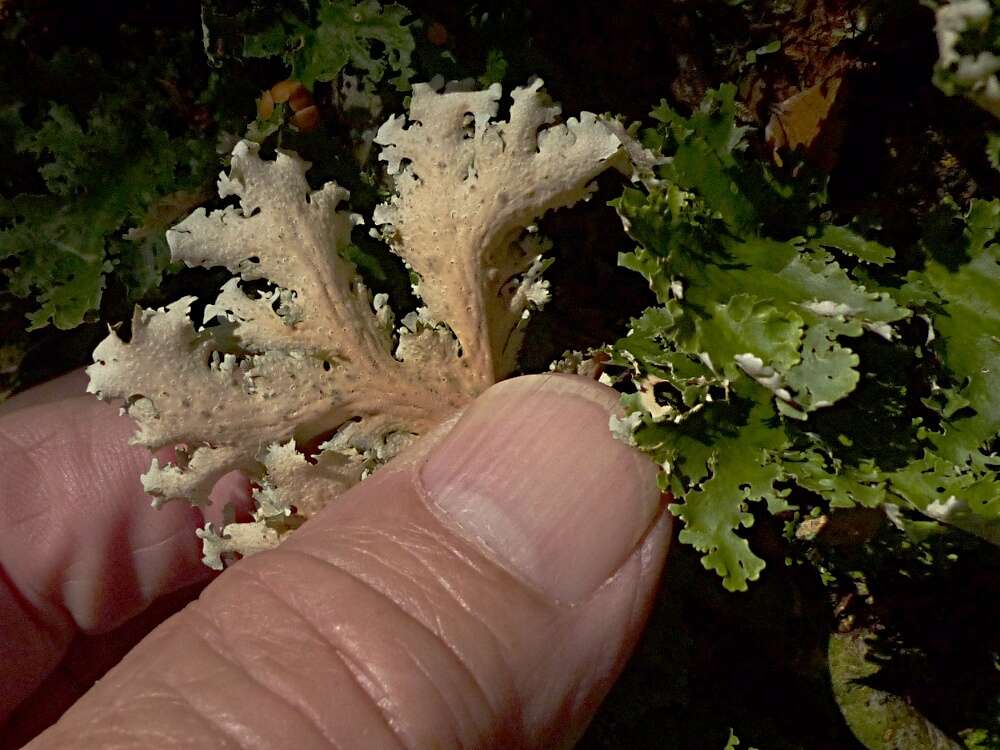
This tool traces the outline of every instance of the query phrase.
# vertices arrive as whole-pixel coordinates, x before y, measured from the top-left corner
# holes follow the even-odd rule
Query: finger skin
[[[0,750],[17,750],[51,725],[100,678],[159,624],[195,599],[206,583],[200,582],[176,592],[160,597],[144,611],[113,630],[95,635],[77,634],[67,649],[62,660],[33,693],[15,708],[0,732]]]
[[[147,748],[560,747],[578,738],[637,640],[663,563],[670,532],[670,518],[660,512],[625,563],[589,597],[572,604],[560,604],[510,570],[481,545],[458,533],[434,512],[418,479],[419,456],[390,465],[328,507],[276,550],[242,560],[209,585],[198,600],[160,626],[29,748]],[[593,441],[592,450],[612,450],[605,411],[575,441]],[[652,469],[648,470],[648,492],[656,493]],[[610,391],[600,396],[610,408],[615,399]]]
[[[114,407],[82,392],[79,374],[73,374],[43,387],[43,393],[13,399],[0,414],[0,620],[0,722],[52,672],[78,633],[93,634],[109,631],[140,612],[159,597],[208,577],[193,530],[204,523],[201,512],[178,502],[154,511],[138,480],[150,463],[148,450],[127,444],[135,426]],[[217,496],[221,501],[247,493],[242,481],[230,478]]]
[[[66,374],[32,387],[0,403],[0,418],[31,406],[50,404],[64,399],[85,395],[89,380],[84,369],[77,369]]]

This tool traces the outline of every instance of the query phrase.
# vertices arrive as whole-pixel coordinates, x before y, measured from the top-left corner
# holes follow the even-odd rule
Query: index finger
[[[154,511],[138,480],[150,463],[149,451],[127,444],[135,425],[111,406],[83,392],[86,378],[75,372],[35,392],[13,399],[0,414],[0,616],[0,721],[53,670],[76,634],[106,632],[139,612],[157,598],[204,578],[209,573],[200,562],[199,544],[194,531],[205,522],[200,510],[176,502]],[[246,481],[232,475],[215,490],[216,504],[246,498]]]

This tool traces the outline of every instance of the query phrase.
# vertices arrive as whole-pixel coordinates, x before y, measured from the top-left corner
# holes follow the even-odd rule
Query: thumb
[[[433,435],[319,514],[278,549],[241,560],[210,585],[198,600],[152,633],[31,747],[147,748],[152,746],[288,748],[553,747],[577,740],[628,656],[647,613],[668,543],[670,525],[659,501],[652,464],[610,435],[607,420],[617,401],[612,390],[578,377],[543,375],[508,381],[490,389],[444,434]]]

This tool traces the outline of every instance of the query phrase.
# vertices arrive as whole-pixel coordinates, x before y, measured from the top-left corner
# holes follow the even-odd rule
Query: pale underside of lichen
[[[939,66],[944,70],[949,71],[969,99],[996,117],[1000,118],[1000,57],[989,50],[974,52],[964,52],[960,49],[963,34],[967,31],[982,31],[988,28],[993,15],[993,9],[987,0],[954,0],[936,8],[936,33],[939,50]]]
[[[172,446],[178,458],[165,466],[154,460],[142,483],[157,504],[180,497],[202,506],[219,477],[238,469],[255,482],[253,520],[200,530],[207,565],[221,567],[223,558],[275,546],[285,534],[406,445],[514,369],[527,317],[548,299],[543,243],[533,225],[546,211],[570,205],[590,195],[594,177],[624,160],[618,129],[588,113],[555,125],[559,112],[536,82],[513,91],[509,120],[495,121],[501,94],[499,84],[478,92],[453,84],[443,91],[425,83],[414,86],[409,117],[392,117],[375,136],[397,192],[374,212],[374,230],[418,277],[415,290],[425,305],[398,324],[383,294],[373,297],[343,253],[360,218],[341,207],[348,193],[333,183],[312,191],[305,178],[309,165],[293,153],[279,151],[274,161],[259,158],[257,145],[243,141],[234,148],[230,172],[219,177],[219,195],[237,197],[240,203],[208,214],[200,208],[167,233],[173,259],[191,266],[224,266],[234,274],[198,322],[190,318],[194,298],[183,298],[161,310],[137,310],[128,344],[113,331],[95,350],[89,390],[103,399],[120,399],[138,426],[134,441],[152,450]]]

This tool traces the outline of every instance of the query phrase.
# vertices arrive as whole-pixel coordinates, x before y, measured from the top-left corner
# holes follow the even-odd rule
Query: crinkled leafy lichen
[[[192,297],[183,298],[161,310],[137,310],[128,344],[114,332],[94,351],[90,390],[105,399],[122,399],[139,428],[134,441],[151,449],[174,447],[177,459],[164,465],[154,459],[142,483],[158,504],[178,497],[203,505],[217,479],[239,469],[256,482],[253,521],[202,529],[206,563],[218,569],[227,556],[265,549],[372,468],[395,455],[414,438],[513,370],[527,318],[549,298],[542,274],[547,262],[533,223],[545,213],[589,197],[594,177],[623,160],[621,143],[613,128],[590,113],[555,124],[560,113],[536,81],[512,92],[509,119],[496,121],[501,95],[499,83],[479,92],[459,84],[414,86],[409,115],[390,118],[375,136],[396,192],[374,212],[373,229],[411,269],[422,307],[397,322],[385,294],[372,295],[343,253],[362,218],[344,208],[348,192],[332,183],[312,191],[306,180],[308,165],[293,153],[280,151],[274,160],[260,159],[257,145],[243,141],[234,148],[230,173],[219,178],[219,196],[238,198],[240,204],[207,214],[201,208],[167,233],[172,257],[190,266],[224,266],[234,274],[199,320],[191,320]],[[303,448],[322,439],[317,453],[308,456]]]
[[[761,163],[744,156],[745,132],[735,124],[735,87],[727,86],[709,95],[700,110],[686,118],[664,104],[652,112],[659,125],[645,134],[645,142],[661,159],[642,187],[628,188],[616,204],[627,230],[640,246],[619,258],[622,265],[643,273],[661,303],[632,321],[630,332],[610,347],[605,380],[625,389],[626,418],[613,420],[612,429],[651,455],[662,466],[663,487],[678,499],[670,508],[685,522],[679,538],[704,552],[703,565],[717,572],[730,590],[743,590],[765,567],[741,530],[754,522],[749,503],[763,501],[771,513],[794,512],[794,502],[824,503],[833,508],[887,506],[917,512],[995,542],[1000,524],[1000,457],[996,455],[1000,408],[1000,201],[974,201],[969,212],[949,215],[950,237],[929,233],[904,262],[892,250],[846,227],[823,223],[821,193],[802,179],[788,183]]]

